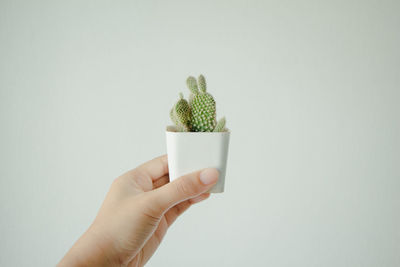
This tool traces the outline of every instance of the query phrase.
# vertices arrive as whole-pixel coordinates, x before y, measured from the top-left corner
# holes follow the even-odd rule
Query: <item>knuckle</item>
[[[152,202],[151,199],[145,197],[141,197],[137,199],[137,204],[142,214],[151,219],[155,221],[159,220],[163,212],[161,207],[155,203]]]

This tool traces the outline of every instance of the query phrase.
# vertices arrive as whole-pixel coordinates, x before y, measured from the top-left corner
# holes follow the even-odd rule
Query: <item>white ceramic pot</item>
[[[225,178],[227,162],[229,143],[230,134],[229,130],[225,132],[175,132],[173,126],[169,126],[166,131],[167,151],[168,156],[169,176],[171,181],[184,175],[205,168],[215,168],[219,170],[219,181],[208,191],[211,193],[220,193],[224,191]]]

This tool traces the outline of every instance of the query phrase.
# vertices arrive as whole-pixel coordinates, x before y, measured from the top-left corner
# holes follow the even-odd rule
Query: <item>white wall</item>
[[[164,126],[169,123],[168,111],[182,90],[187,95],[185,80],[188,75],[206,74],[210,91],[217,100],[218,115],[226,115],[228,126],[232,131],[225,192],[191,209],[174,225],[147,266],[400,266],[400,51],[400,2],[396,1],[121,1],[2,1],[0,9],[0,266],[52,266],[58,261],[92,221],[112,180],[120,174],[155,156],[165,153]]]

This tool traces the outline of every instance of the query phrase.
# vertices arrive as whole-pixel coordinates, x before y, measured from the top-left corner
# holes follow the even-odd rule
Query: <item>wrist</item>
[[[64,266],[122,266],[119,262],[118,257],[113,254],[114,249],[112,249],[111,243],[105,238],[97,234],[95,230],[91,227],[85,233],[72,247],[58,265],[59,267]]]

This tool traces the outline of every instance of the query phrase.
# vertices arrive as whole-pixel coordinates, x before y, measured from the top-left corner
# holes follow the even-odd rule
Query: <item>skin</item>
[[[159,246],[168,229],[177,218],[192,205],[208,198],[210,193],[205,193],[218,181],[218,171],[214,169],[206,169],[194,172],[169,182],[167,156],[164,155],[147,162],[115,179],[94,221],[87,231],[76,242],[57,266],[144,266]]]

